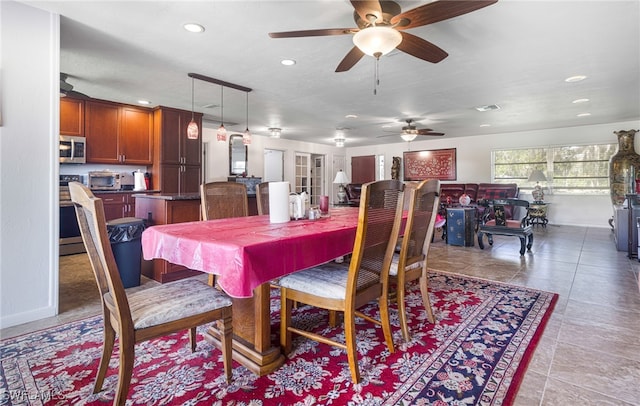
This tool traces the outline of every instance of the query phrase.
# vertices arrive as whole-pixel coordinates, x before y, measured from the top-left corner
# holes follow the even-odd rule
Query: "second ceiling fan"
[[[357,28],[343,28],[307,30],[269,33],[271,38],[284,38],[322,36],[354,34],[353,41],[355,45],[338,65],[336,72],[348,71],[366,54],[379,58],[396,48],[417,58],[436,64],[448,56],[447,52],[430,42],[404,31],[408,29],[427,25],[469,13],[497,2],[499,0],[439,0],[402,12],[399,4],[393,1],[365,0],[367,1],[351,0],[354,10],[354,18]]]
[[[419,129],[415,126],[413,119],[405,119],[407,125],[402,127],[401,133],[399,134],[404,141],[413,141],[418,135],[425,136],[444,136],[444,133],[436,132],[429,128]],[[397,134],[390,134],[376,137],[378,138],[398,135]]]

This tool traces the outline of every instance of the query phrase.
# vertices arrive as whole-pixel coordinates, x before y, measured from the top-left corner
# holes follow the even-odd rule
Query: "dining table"
[[[252,216],[151,226],[142,233],[143,256],[145,260],[160,259],[198,271],[216,275],[216,285],[223,290],[233,299],[233,358],[257,375],[265,375],[278,368],[285,360],[277,342],[272,342],[270,313],[271,281],[288,274],[324,263],[346,255],[352,251],[357,229],[359,207],[333,207],[328,214],[314,220],[304,219],[272,224],[269,215]],[[219,346],[219,333],[213,324],[207,331],[207,339]]]

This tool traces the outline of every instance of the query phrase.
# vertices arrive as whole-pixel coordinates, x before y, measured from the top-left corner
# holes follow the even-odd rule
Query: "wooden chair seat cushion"
[[[182,280],[127,294],[133,322],[136,330],[150,327],[186,318],[232,305],[231,299],[224,293],[199,280],[189,279]],[[106,302],[113,304],[112,296],[107,293],[104,297]]]
[[[334,262],[329,262],[319,266],[300,271],[280,278],[279,282],[279,286],[286,288],[304,292],[321,297],[332,299],[338,299],[345,298],[349,267],[346,263],[339,264]],[[380,277],[377,273],[364,270],[360,270],[358,281],[358,289],[365,288],[374,284],[379,283]]]
[[[506,220],[505,225],[502,227],[515,228],[520,228],[523,226],[522,225],[521,221],[515,220]],[[488,226],[496,226],[496,222],[495,219],[493,219],[488,221],[483,225]]]
[[[398,266],[400,258],[400,257],[399,253],[395,252],[393,256],[392,262],[390,268],[389,274],[392,276],[397,276],[398,274]],[[419,261],[409,265],[405,267],[405,270],[408,271],[413,269],[420,268],[424,265],[423,261]]]

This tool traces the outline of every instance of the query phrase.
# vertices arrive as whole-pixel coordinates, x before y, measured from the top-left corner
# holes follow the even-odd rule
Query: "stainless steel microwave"
[[[86,137],[74,136],[60,135],[59,146],[59,156],[60,154],[59,162],[65,164],[69,163],[78,164],[82,164],[86,163]]]

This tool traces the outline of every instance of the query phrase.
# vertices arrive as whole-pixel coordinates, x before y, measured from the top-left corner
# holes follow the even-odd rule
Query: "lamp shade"
[[[347,184],[349,183],[349,179],[348,178],[344,172],[340,170],[341,171],[338,171],[335,178],[333,182],[335,184]]]
[[[545,175],[544,174],[541,170],[533,170],[530,175],[528,179],[528,181],[532,182],[536,182],[545,181],[547,180]]]
[[[361,30],[356,33],[353,38],[354,44],[363,52],[368,55],[378,57],[387,54],[397,47],[402,41],[402,34],[395,29],[385,26],[373,26]]]
[[[406,134],[401,134],[401,138],[405,141],[409,142],[414,140],[417,136],[417,134],[414,134],[408,133]]]

